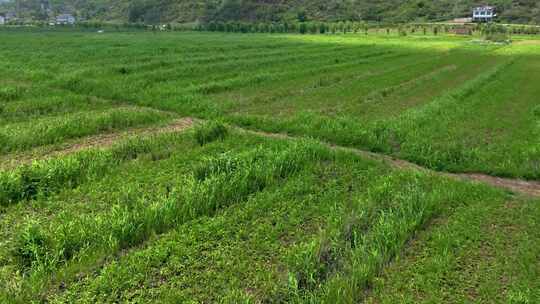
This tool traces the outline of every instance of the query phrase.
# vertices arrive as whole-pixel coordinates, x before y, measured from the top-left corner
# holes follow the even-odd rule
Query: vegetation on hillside
[[[435,1],[419,0],[382,0],[376,1],[358,0],[354,1],[346,0],[308,0],[265,1],[249,0],[166,0],[158,2],[154,0],[92,0],[86,1],[57,0],[49,2],[54,13],[70,11],[85,19],[143,22],[150,24],[177,22],[242,21],[258,22],[281,21],[373,21],[396,22],[427,21],[441,21],[470,16],[472,7],[486,1],[468,0],[439,0]],[[496,6],[501,21],[515,23],[540,23],[540,7],[537,0],[494,0],[489,3]],[[46,15],[41,9],[41,0],[11,0],[7,6],[15,7],[13,1],[18,1],[21,15],[31,16],[37,19],[45,19]]]

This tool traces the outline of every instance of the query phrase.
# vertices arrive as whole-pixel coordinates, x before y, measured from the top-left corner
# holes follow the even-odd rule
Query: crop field
[[[540,301],[540,41],[518,36],[507,45],[448,35],[327,35],[140,32],[106,33],[2,30],[0,56],[0,303],[501,303],[536,303]]]

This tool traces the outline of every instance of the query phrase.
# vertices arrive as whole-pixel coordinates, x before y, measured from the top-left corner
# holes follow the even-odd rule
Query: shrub
[[[498,43],[509,43],[510,41],[510,36],[506,33],[489,33],[484,36],[485,40]]]
[[[219,122],[208,122],[198,125],[195,129],[195,133],[194,133],[196,141],[202,146],[209,143],[219,139],[219,140],[223,140],[227,136],[228,132],[227,128],[223,124]]]
[[[406,35],[407,37],[407,32],[405,28],[399,28],[398,31],[399,36],[405,37]]]
[[[486,26],[482,29],[482,33],[484,37],[485,40],[494,42],[499,43],[508,43],[511,41],[508,29],[504,26],[500,25],[495,25],[489,24],[491,25]]]

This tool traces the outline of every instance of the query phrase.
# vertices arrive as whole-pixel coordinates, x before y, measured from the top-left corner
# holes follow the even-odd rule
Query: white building
[[[4,25],[6,22],[5,17],[2,15],[0,15],[0,25]]]
[[[495,8],[491,6],[480,6],[482,7],[477,7],[473,9],[473,18],[472,18],[474,22],[491,22],[497,16],[495,12]]]
[[[69,14],[61,14],[56,17],[56,24],[59,25],[71,25],[75,23],[75,18],[73,15]]]

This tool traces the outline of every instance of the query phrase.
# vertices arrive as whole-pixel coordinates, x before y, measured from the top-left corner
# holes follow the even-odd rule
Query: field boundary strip
[[[317,141],[333,150],[338,150],[348,152],[371,159],[384,162],[397,169],[407,169],[425,172],[454,179],[477,182],[489,185],[493,187],[504,189],[527,196],[536,197],[540,197],[540,181],[531,181],[519,179],[515,179],[498,177],[485,174],[473,173],[453,173],[433,170],[405,160],[392,157],[384,154],[367,151],[355,148],[345,147],[321,141]],[[265,137],[276,138],[290,140],[299,140],[302,138],[280,133],[274,133],[251,130],[237,127],[238,129],[248,133]]]
[[[84,150],[96,148],[101,149],[110,147],[119,141],[133,137],[146,136],[165,133],[179,132],[190,128],[196,123],[193,118],[186,117],[184,118],[176,119],[169,123],[163,126],[137,127],[111,133],[104,133],[80,138],[69,142],[65,145],[58,148],[53,147],[52,150],[43,150],[45,147],[38,147],[31,151],[14,154],[9,154],[4,157],[0,158],[0,169],[12,169],[20,165],[32,163],[34,161],[47,159],[75,153]]]
[[[0,169],[11,169],[23,164],[30,163],[34,161],[71,154],[87,149],[98,148],[102,149],[110,147],[120,140],[127,139],[131,137],[146,136],[165,133],[181,132],[194,126],[195,124],[204,121],[190,117],[184,117],[173,121],[167,125],[159,127],[135,128],[113,133],[101,134],[82,138],[82,140],[74,141],[63,147],[52,151],[46,151],[37,156],[33,153],[26,153],[17,155],[3,159]],[[536,197],[540,197],[540,181],[530,181],[519,179],[505,178],[476,173],[453,173],[441,171],[436,171],[402,159],[395,158],[384,154],[372,152],[360,149],[341,146],[322,141],[317,141],[333,150],[338,150],[348,152],[371,159],[384,162],[397,169],[410,169],[418,171],[426,172],[455,179],[477,182],[529,196]],[[299,140],[303,137],[289,135],[281,133],[273,133],[254,130],[233,126],[233,128],[246,133],[265,137],[282,139],[287,140]]]

